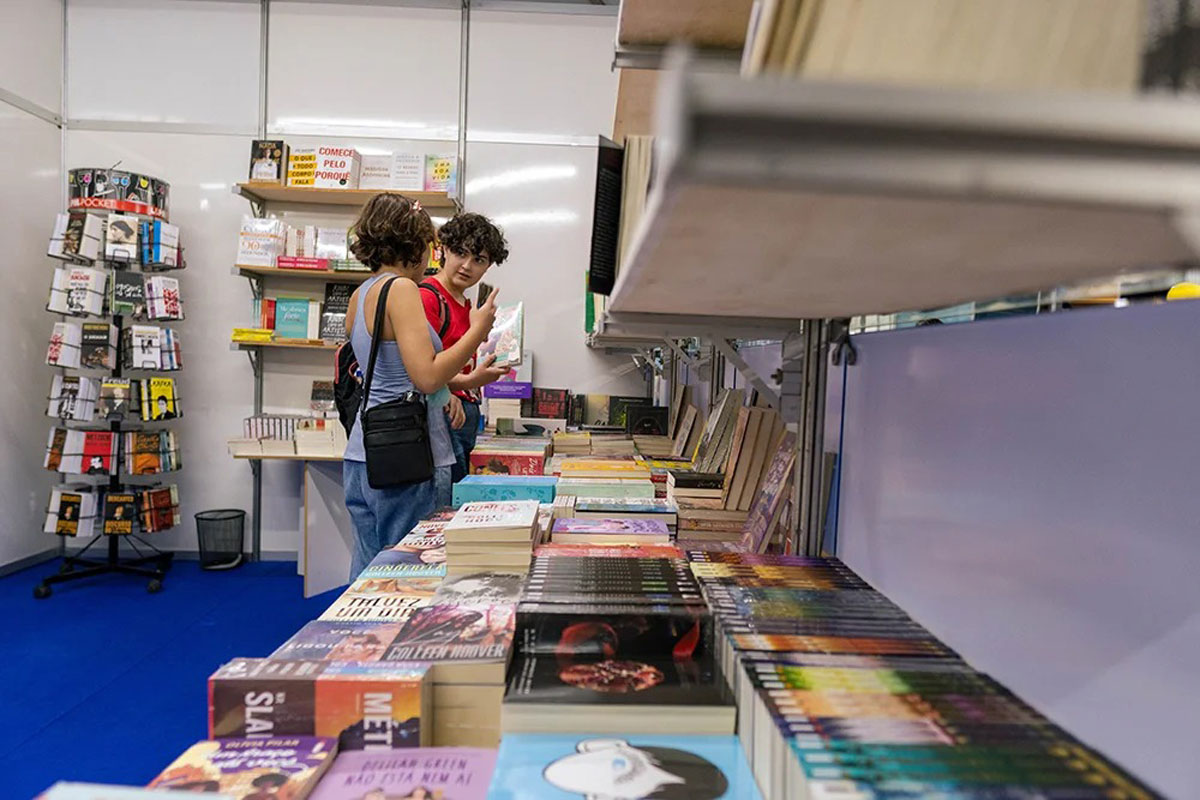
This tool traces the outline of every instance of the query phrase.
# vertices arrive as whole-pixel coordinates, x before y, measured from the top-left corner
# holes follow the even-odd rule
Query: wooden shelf
[[[375,273],[367,271],[343,271],[325,270],[291,269],[271,267],[235,265],[236,270],[242,277],[258,278],[276,277],[285,278],[295,278],[327,282],[362,282],[371,277]]]
[[[342,456],[327,455],[315,456],[289,455],[247,455],[244,454],[231,456],[237,460],[281,461],[294,461],[333,462],[340,462],[344,460]]]
[[[616,40],[619,45],[664,45],[678,40],[699,47],[741,49],[745,41],[753,0],[621,0],[619,11]]]
[[[763,80],[690,72],[686,65],[663,75],[663,129],[658,131],[656,185],[608,304],[610,312],[727,317],[826,318],[936,308],[1069,286],[1118,274],[1191,261],[1200,242],[1200,108],[1175,100],[1042,93],[1026,94]]]
[[[235,184],[232,191],[253,202],[285,203],[361,207],[367,200],[385,190],[322,189],[305,187],[288,187],[271,183],[250,183]],[[457,209],[457,202],[445,192],[435,192],[391,190],[417,201],[428,210],[436,209],[451,212]]]
[[[339,345],[323,342],[300,340],[288,341],[254,342],[231,342],[235,347],[242,350],[260,348],[292,349],[303,350],[316,350],[335,351]]]

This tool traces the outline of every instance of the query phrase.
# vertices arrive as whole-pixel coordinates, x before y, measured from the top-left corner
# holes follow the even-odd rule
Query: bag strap
[[[425,280],[418,284],[419,288],[432,292],[437,299],[439,304],[439,319],[440,323],[439,332],[439,338],[444,340],[445,336],[450,324],[450,319],[449,308],[446,300],[430,280]]]
[[[382,333],[386,311],[387,300],[392,283],[396,278],[392,277],[387,279],[382,286],[377,302],[370,354],[366,373],[364,377],[363,392],[360,407],[365,411],[368,405],[368,400],[378,352],[382,341]]]

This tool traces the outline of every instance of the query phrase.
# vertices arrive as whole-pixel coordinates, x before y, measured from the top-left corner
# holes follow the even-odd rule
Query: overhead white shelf
[[[1170,100],[1046,94],[1017,94],[763,80],[688,72],[685,66],[664,74],[659,104],[657,174],[645,218],[608,304],[612,314],[646,313],[785,318],[824,318],[931,308],[1034,291],[1195,259],[1191,245],[1200,244],[1200,107]]]

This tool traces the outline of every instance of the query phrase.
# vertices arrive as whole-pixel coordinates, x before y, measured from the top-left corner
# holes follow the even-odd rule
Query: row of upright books
[[[180,518],[177,486],[173,485],[146,487],[129,487],[116,490],[99,489],[92,486],[58,486],[51,490],[43,532],[62,536],[89,537],[95,534],[116,535],[128,535],[133,533],[136,525],[139,532],[148,533],[167,529],[179,524]]]
[[[253,317],[258,329],[272,331],[275,337],[287,339],[323,340],[333,342],[340,342],[346,340],[345,321],[351,295],[357,284],[345,283],[326,283],[323,301],[305,297],[278,296],[267,298],[258,298],[253,301]]]
[[[249,173],[250,182],[282,184],[291,187],[303,187],[323,189],[364,189],[410,191],[453,192],[456,184],[457,156],[444,153],[405,152],[365,154],[352,147],[330,142],[304,147],[291,147],[283,140],[256,140],[252,143]]]
[[[81,430],[54,427],[50,430],[43,466],[47,470],[70,474],[111,476],[122,472],[133,475],[149,475],[175,471],[183,468],[177,434],[170,430],[143,431]]]
[[[154,320],[183,319],[178,280],[168,276],[147,274],[130,270],[107,270],[86,266],[56,267],[52,281],[46,308],[51,312],[74,316],[104,316],[121,315],[137,319]]]
[[[46,365],[76,369],[92,369],[113,370],[120,366],[124,369],[155,370],[178,370],[182,368],[181,339],[175,329],[144,325],[132,325],[121,329],[109,322],[79,322],[68,320],[54,323],[47,350]]]
[[[121,266],[138,265],[146,269],[163,270],[179,268],[183,266],[178,227],[159,219],[147,220],[134,214],[72,211],[57,215],[47,254],[57,259],[87,264],[98,262],[106,262]]]
[[[57,374],[52,378],[46,415],[56,419],[87,422],[102,420],[130,418],[145,421],[156,421],[174,419],[182,416],[181,401],[176,391],[174,379],[166,377],[151,377],[143,380],[117,377],[97,378]]]

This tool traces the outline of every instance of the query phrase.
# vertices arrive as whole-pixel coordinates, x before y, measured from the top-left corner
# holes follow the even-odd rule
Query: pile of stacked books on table
[[[865,798],[1122,798],[1146,800],[1157,796],[1124,771],[1062,730],[986,675],[977,672],[901,610],[836,559],[730,553],[688,553],[715,617],[723,670],[737,696],[739,738],[766,800],[812,797]]]
[[[663,523],[669,531],[675,532],[678,520],[678,508],[670,501],[665,499],[617,498],[588,498],[572,497],[569,507],[563,515],[585,519],[608,518],[643,519],[656,520]]]
[[[492,569],[520,573],[527,572],[535,538],[538,534],[539,501],[534,500],[495,502],[469,502],[460,507],[442,531],[446,542],[446,567],[449,574],[462,574]]]
[[[602,456],[616,456],[633,457],[636,453],[634,441],[627,435],[623,433],[600,433],[592,432],[591,437],[591,451],[593,455]]]
[[[672,457],[675,448],[673,439],[669,436],[657,435],[642,435],[634,434],[632,438],[637,453],[645,458],[668,459]]]
[[[593,499],[654,499],[656,495],[649,469],[632,458],[586,459],[567,457],[559,463],[560,476],[557,486],[557,494]]]
[[[556,432],[553,436],[553,451],[555,455],[563,455],[586,456],[592,454],[591,434],[587,432]]]
[[[535,558],[518,610],[516,651],[501,715],[504,733],[570,733],[611,735],[629,731],[660,734],[733,734],[735,714],[732,696],[715,671],[711,646],[711,618],[685,559],[636,557],[639,548],[610,548],[604,556],[561,555],[551,545]]]
[[[548,438],[520,436],[480,436],[470,458],[470,474],[544,475],[546,462],[550,454],[551,444]]]

